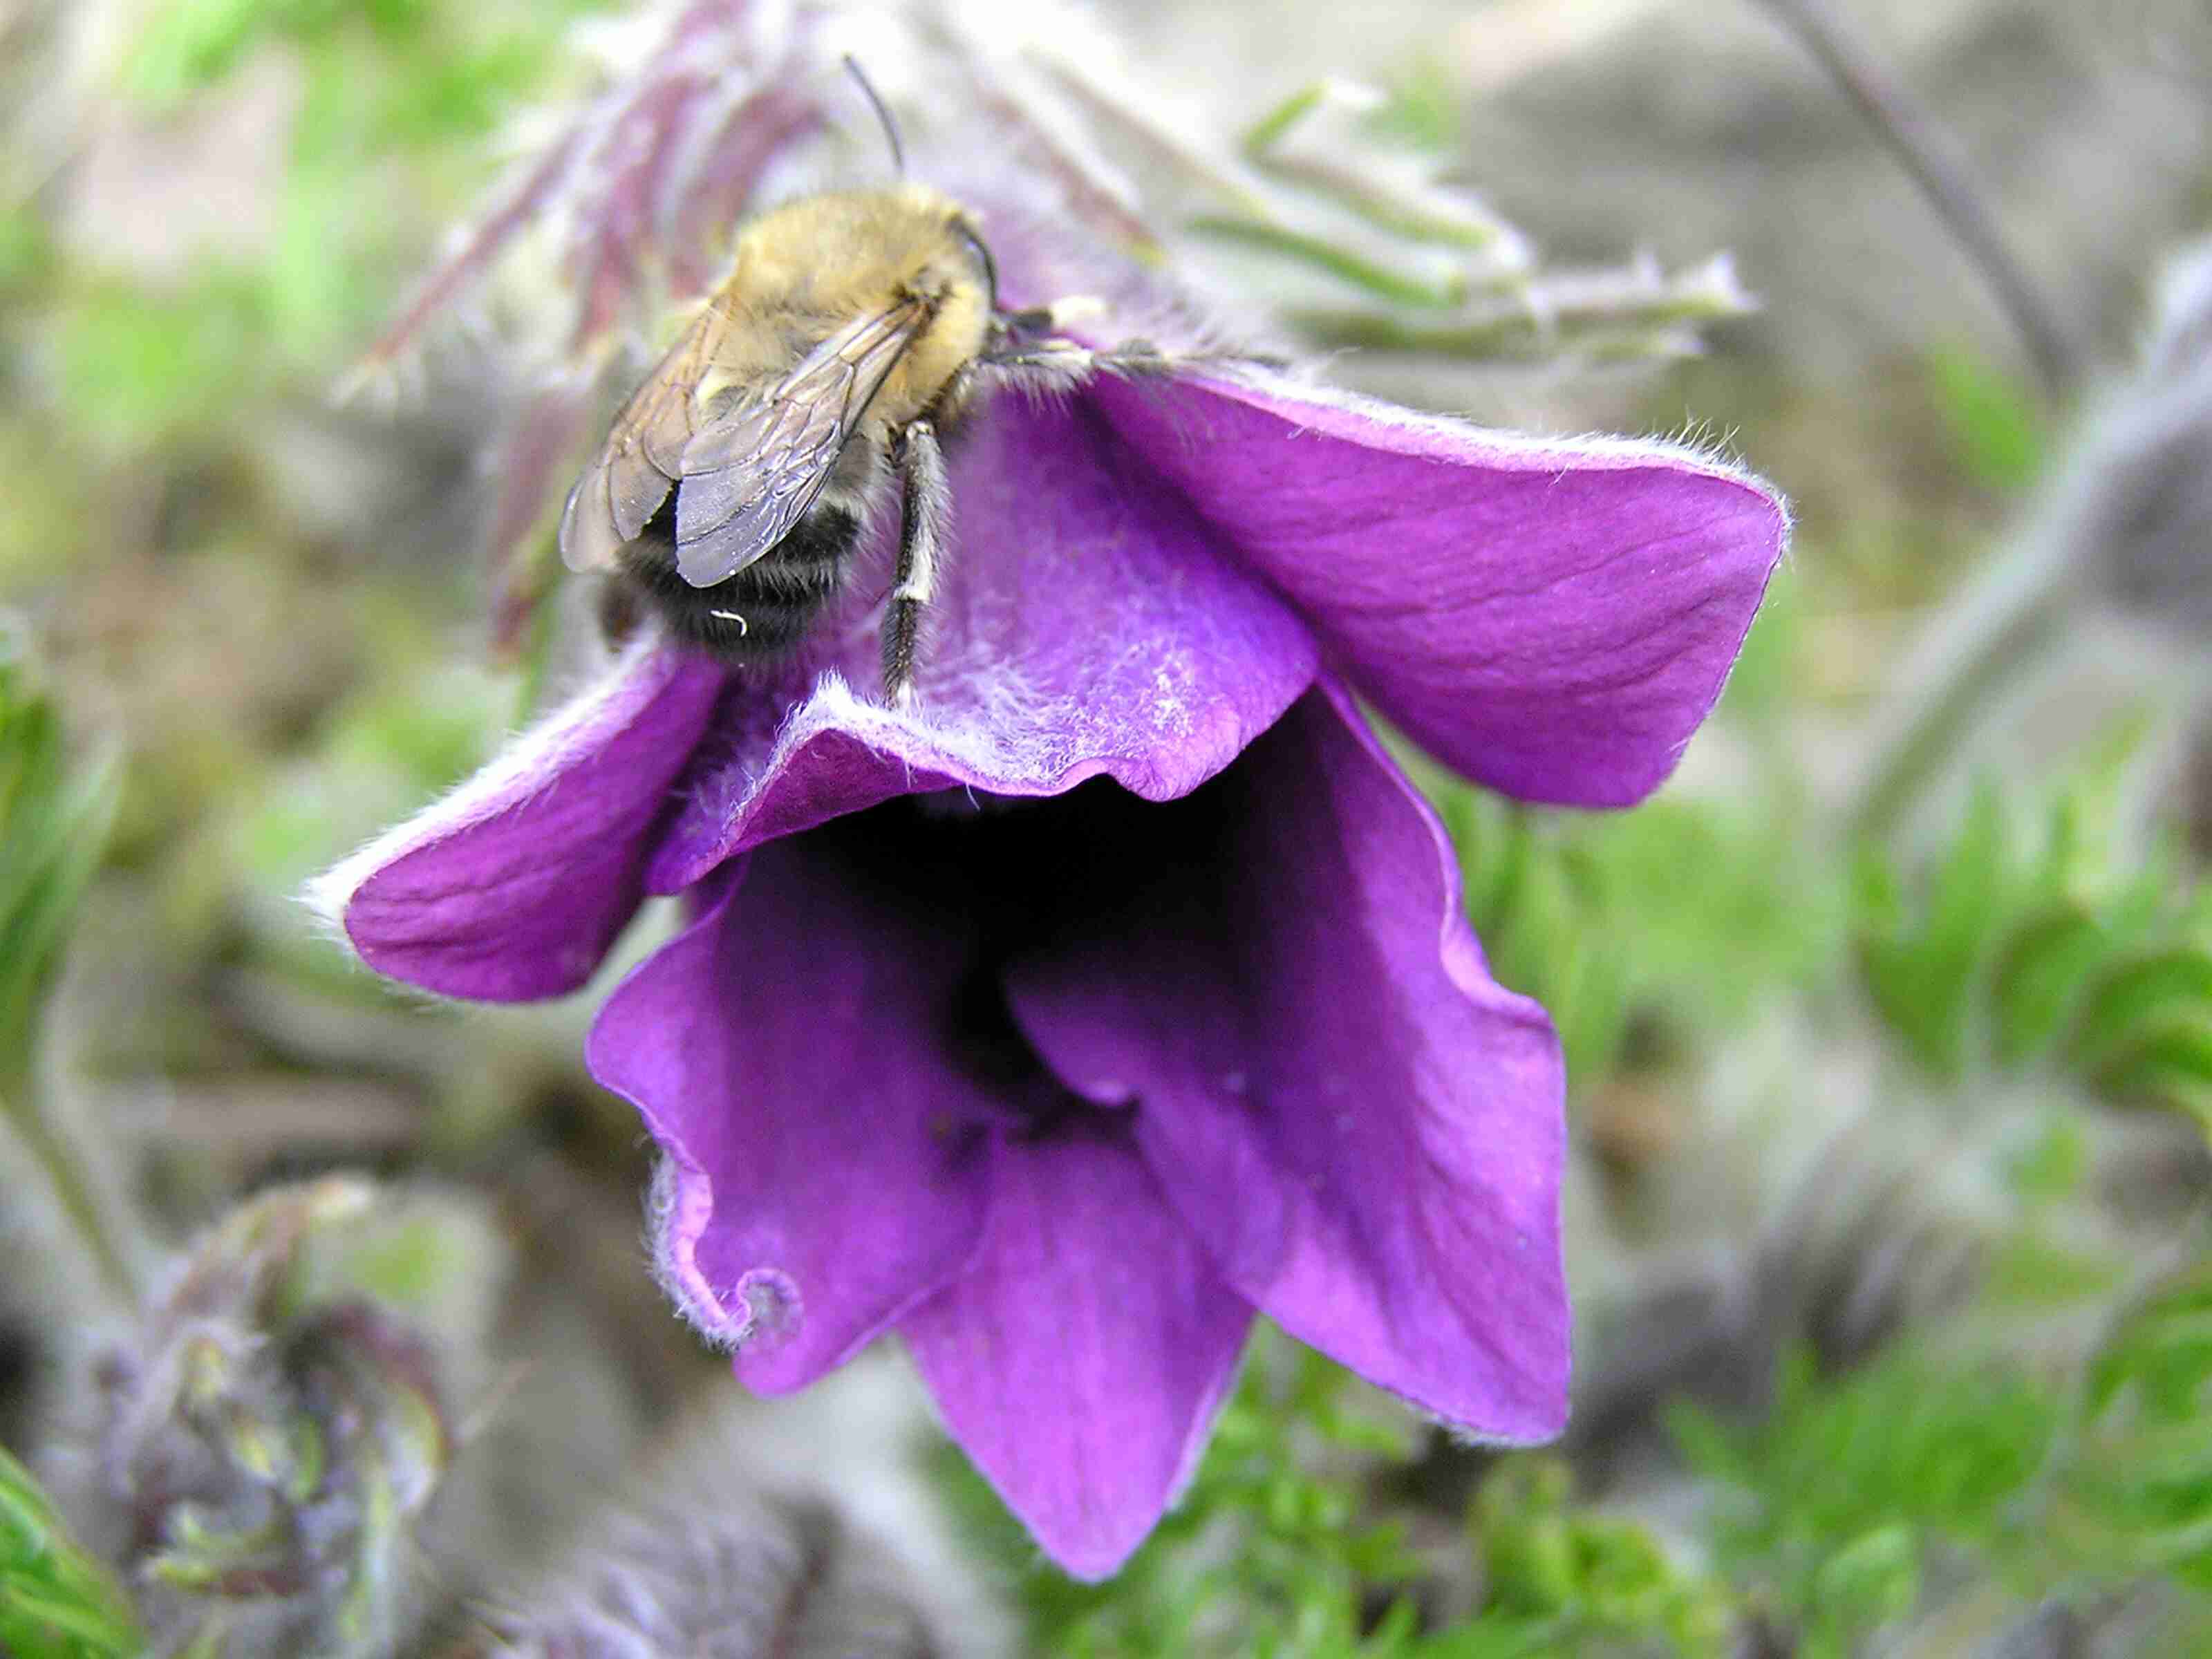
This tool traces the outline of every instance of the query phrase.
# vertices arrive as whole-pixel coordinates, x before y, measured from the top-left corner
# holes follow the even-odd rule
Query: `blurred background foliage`
[[[1553,1009],[1571,1064],[1570,1227],[1580,1367],[1575,1426],[1542,1455],[1457,1445],[1314,1355],[1263,1334],[1188,1497],[1119,1579],[1087,1588],[1053,1573],[933,1431],[892,1355],[799,1402],[747,1402],[665,1313],[639,1263],[637,1127],[576,1060],[594,993],[538,1011],[425,1007],[361,973],[294,902],[302,879],[469,771],[561,683],[573,607],[554,594],[519,640],[501,632],[515,587],[497,507],[490,439],[534,388],[496,299],[411,362],[387,404],[330,398],[492,180],[662,19],[610,0],[0,0],[0,1650],[559,1652],[567,1595],[651,1651],[751,1652],[748,1613],[708,1615],[624,1553],[662,1522],[603,1507],[689,1462],[699,1574],[825,1622],[872,1607],[865,1651],[1352,1656],[2177,1654],[2212,1650],[2212,746],[2203,666],[2212,618],[2212,26],[2192,0],[1870,0],[1832,9],[1935,118],[2071,340],[2075,378],[2044,385],[2011,323],[1878,139],[1766,10],[1716,0],[1402,0],[1364,9],[1105,6],[1146,76],[1179,93],[1256,176],[1311,195],[1315,154],[1390,157],[1345,210],[1368,228],[1213,206],[1179,255],[1219,261],[1358,385],[1508,424],[1698,432],[1738,449],[1795,499],[1799,533],[1717,716],[1658,799],[1620,816],[1529,810],[1416,767],[1459,848],[1469,907],[1498,976]],[[116,1468],[161,1468],[158,1501],[118,1518]],[[1330,74],[1379,87],[1374,98],[1315,93]]]

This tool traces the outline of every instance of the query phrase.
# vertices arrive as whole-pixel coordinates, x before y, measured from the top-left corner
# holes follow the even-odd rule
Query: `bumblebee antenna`
[[[903,179],[905,171],[903,152],[897,128],[888,108],[861,70],[855,58],[847,53],[842,60],[845,68],[858,84],[876,113],[886,137],[897,173]]]

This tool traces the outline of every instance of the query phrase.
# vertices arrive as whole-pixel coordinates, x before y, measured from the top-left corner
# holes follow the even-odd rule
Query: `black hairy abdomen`
[[[672,499],[622,554],[626,573],[660,616],[675,640],[730,661],[749,661],[775,655],[799,643],[836,594],[859,538],[860,520],[842,507],[818,504],[806,514],[783,540],[759,560],[720,584],[703,588],[690,586],[678,572],[674,542],[675,514]]]

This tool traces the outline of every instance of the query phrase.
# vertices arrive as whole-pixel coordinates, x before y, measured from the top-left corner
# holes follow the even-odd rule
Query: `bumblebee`
[[[893,477],[903,493],[896,569],[882,634],[884,691],[896,702],[911,699],[921,625],[950,543],[952,510],[943,447],[988,381],[1030,373],[1065,383],[1100,365],[1143,358],[1142,345],[1100,355],[1053,335],[1054,312],[1000,313],[993,259],[969,210],[934,189],[903,185],[801,198],[762,216],[740,233],[728,276],[627,403],[569,495],[560,527],[561,552],[572,569],[606,569],[659,614],[675,640],[735,664],[759,660],[795,646],[840,591],[875,500]]]

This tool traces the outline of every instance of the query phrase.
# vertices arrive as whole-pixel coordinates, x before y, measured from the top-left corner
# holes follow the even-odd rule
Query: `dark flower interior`
[[[1191,943],[1223,931],[1222,899],[1205,874],[1231,867],[1220,861],[1232,836],[1233,783],[1224,776],[1172,803],[1148,803],[1102,777],[1056,798],[1012,798],[960,790],[896,799],[809,831],[809,853],[836,867],[866,913],[900,916],[917,932],[939,940],[945,955],[938,1029],[945,1050],[1003,1112],[993,1123],[1030,1139],[1106,1129],[1103,1114],[1137,1104],[1133,1099],[1087,1098],[1053,1073],[1017,1021],[1006,992],[1009,969],[1146,917],[1153,933],[1163,918],[1185,918]]]

